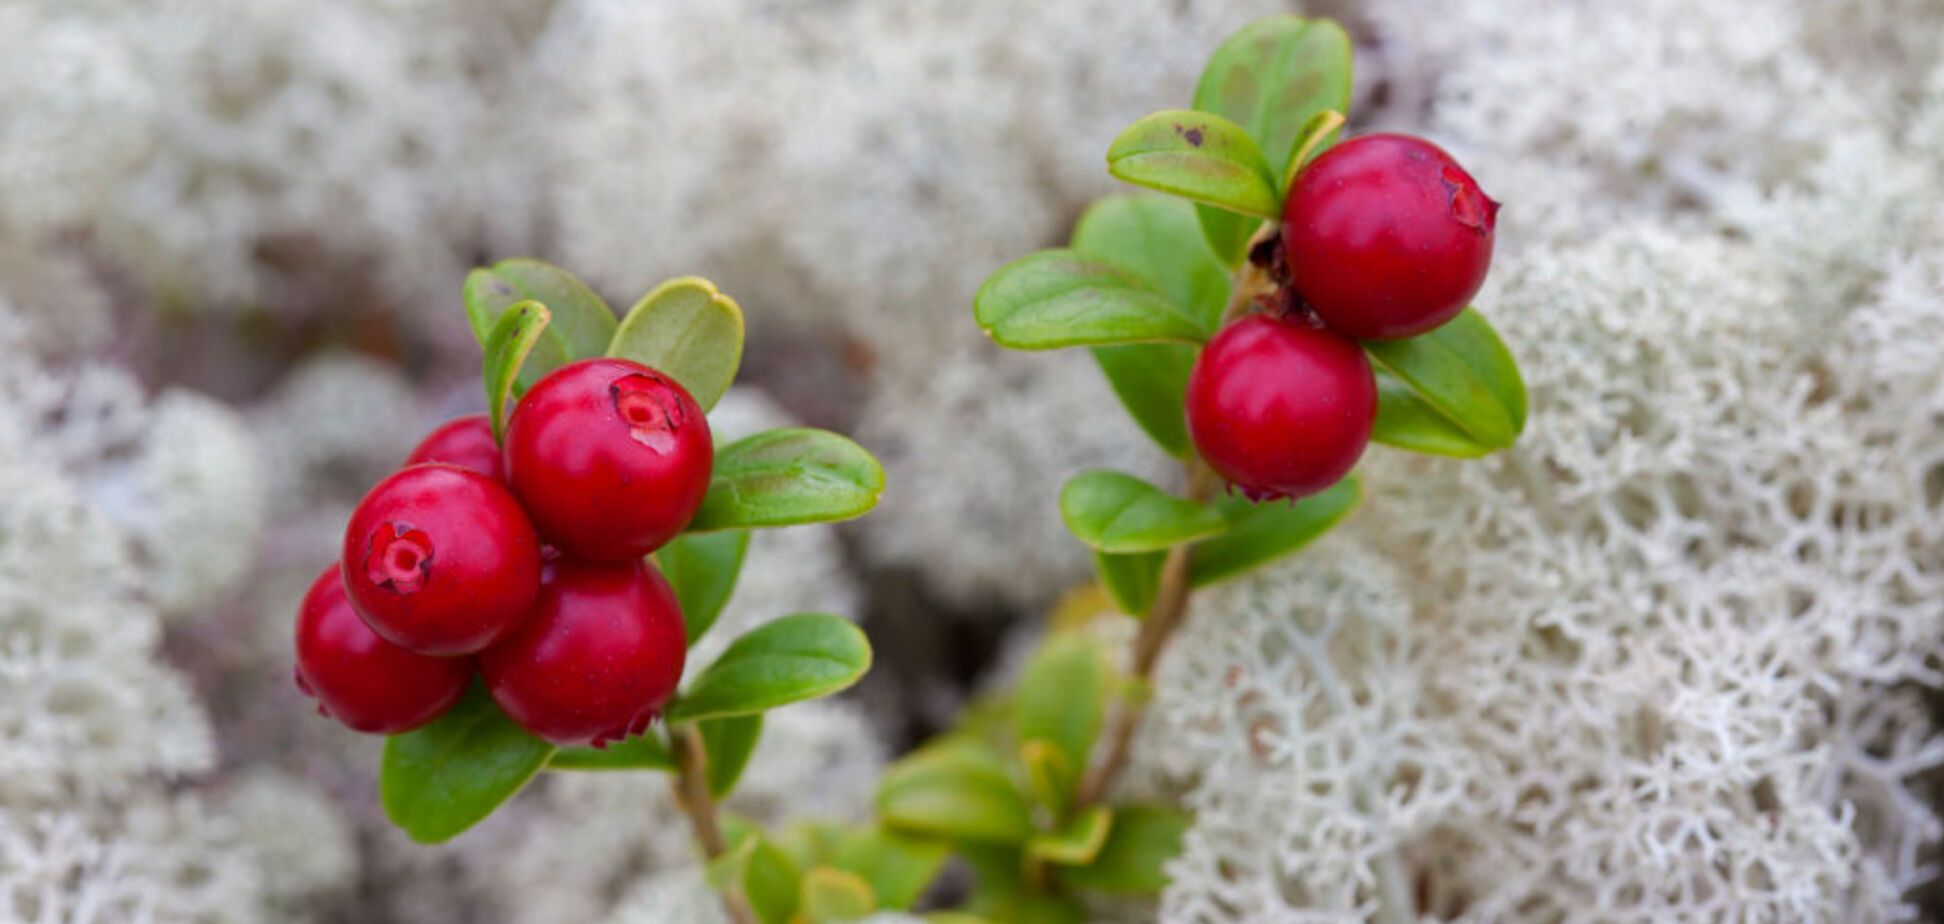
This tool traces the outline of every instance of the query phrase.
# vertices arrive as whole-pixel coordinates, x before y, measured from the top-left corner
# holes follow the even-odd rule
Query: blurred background
[[[1339,18],[1359,44],[1351,130],[1407,129],[1448,147],[1504,206],[1496,268],[1478,302],[1521,359],[1534,402],[1521,446],[1480,464],[1369,453],[1365,509],[1313,552],[1195,604],[1126,785],[1192,808],[1197,825],[1159,903],[1098,909],[1108,922],[1360,921],[1374,856],[1402,857],[1428,919],[1916,921],[1936,870],[1944,634],[1944,3],[1939,0],[1377,0],[1346,2],[379,0],[13,0],[0,4],[0,921],[706,921],[683,830],[660,777],[545,778],[489,822],[444,848],[413,846],[383,822],[374,791],[378,745],[316,716],[291,683],[290,627],[298,598],[334,549],[348,508],[437,422],[484,408],[459,289],[469,267],[516,255],[557,261],[623,308],[669,275],[705,274],[742,303],[751,336],[741,385],[714,415],[729,435],[796,421],[852,433],[886,461],[891,487],[868,521],[762,535],[717,639],[782,613],[817,608],[860,618],[879,648],[876,671],[854,695],[779,712],[732,807],[762,820],[867,818],[876,773],[1007,671],[1089,566],[1053,508],[1065,475],[1102,464],[1165,480],[1169,466],[1122,413],[1085,353],[1006,355],[970,323],[971,293],[1000,262],[1063,240],[1086,203],[1113,190],[1102,155],[1118,128],[1147,111],[1186,105],[1207,54],[1250,19],[1279,11]]]

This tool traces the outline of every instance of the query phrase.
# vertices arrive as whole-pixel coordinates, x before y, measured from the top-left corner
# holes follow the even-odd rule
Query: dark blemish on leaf
[[[1183,134],[1184,138],[1189,142],[1191,146],[1199,147],[1203,144],[1204,138],[1204,134],[1201,128],[1198,127],[1186,130]]]

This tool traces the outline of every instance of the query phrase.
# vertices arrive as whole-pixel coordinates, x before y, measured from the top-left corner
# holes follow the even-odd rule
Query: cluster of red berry
[[[302,604],[296,627],[297,681],[324,713],[359,731],[394,734],[428,723],[460,699],[477,669],[492,697],[511,718],[539,737],[563,746],[597,745],[642,732],[675,692],[687,652],[683,620],[672,588],[644,557],[680,534],[701,506],[710,482],[715,450],[704,412],[682,386],[652,368],[622,359],[589,359],[563,366],[537,381],[514,408],[501,449],[484,415],[454,420],[431,433],[398,471],[376,485],[352,512],[339,561],[320,575]]]
[[[1272,273],[1285,288],[1281,309],[1247,316],[1222,329],[1202,350],[1189,379],[1185,413],[1198,453],[1217,473],[1253,499],[1305,496],[1325,489],[1350,472],[1369,442],[1377,408],[1377,385],[1367,356],[1355,341],[1399,339],[1428,332],[1459,315],[1485,279],[1491,255],[1497,205],[1445,151],[1420,138],[1378,133],[1346,141],[1316,158],[1299,172],[1284,205],[1281,260]]]

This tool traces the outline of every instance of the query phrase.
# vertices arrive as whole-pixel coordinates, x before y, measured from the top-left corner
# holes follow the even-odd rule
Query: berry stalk
[[[699,729],[692,722],[669,728],[670,746],[675,759],[676,773],[672,783],[676,802],[689,820],[707,860],[714,860],[728,851],[717,815],[716,806],[707,781],[707,756]],[[759,924],[753,912],[739,891],[731,887],[722,890],[725,907],[731,921],[737,924]]]

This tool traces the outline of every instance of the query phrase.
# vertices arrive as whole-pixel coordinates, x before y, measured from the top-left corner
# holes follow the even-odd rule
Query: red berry
[[[339,567],[329,567],[317,578],[303,600],[296,624],[296,671],[298,686],[318,701],[319,711],[360,732],[394,734],[421,726],[440,715],[463,695],[474,671],[472,660],[430,657],[393,645],[376,635],[350,606]]]
[[[590,359],[560,367],[537,382],[517,404],[506,431],[505,454],[509,481],[545,539],[573,557],[599,561],[622,561],[644,557],[679,534],[694,516],[708,489],[713,461],[713,444],[703,410],[678,383],[647,366],[621,359]]]
[[[480,414],[457,418],[435,429],[412,451],[405,464],[444,463],[471,470],[499,481],[504,480],[501,450],[493,435],[487,415]]]
[[[404,468],[379,483],[355,508],[344,536],[342,567],[351,602],[375,632],[390,642],[428,656],[470,655],[505,637],[526,617],[539,590],[540,548],[534,529],[512,494],[497,480],[447,464],[422,464]]]
[[[1286,317],[1254,315],[1230,324],[1205,345],[1191,372],[1186,395],[1186,419],[1199,455],[1219,474],[1253,499],[1306,496],[1332,486],[1355,465],[1369,441],[1378,398],[1372,370],[1361,348],[1351,341]]]
[[[535,735],[563,746],[599,745],[643,732],[677,688],[685,662],[686,642],[683,620],[673,591],[660,573],[638,560],[621,563],[597,563],[564,558],[548,563],[540,596],[531,619],[513,637],[481,654],[480,664],[489,692],[510,717]]]
[[[1497,206],[1447,153],[1421,138],[1376,133],[1349,140],[1320,155],[1299,173],[1284,208],[1284,244],[1293,287],[1333,332],[1356,339],[1396,339],[1427,332],[1456,316],[1481,286],[1490,263]]]

